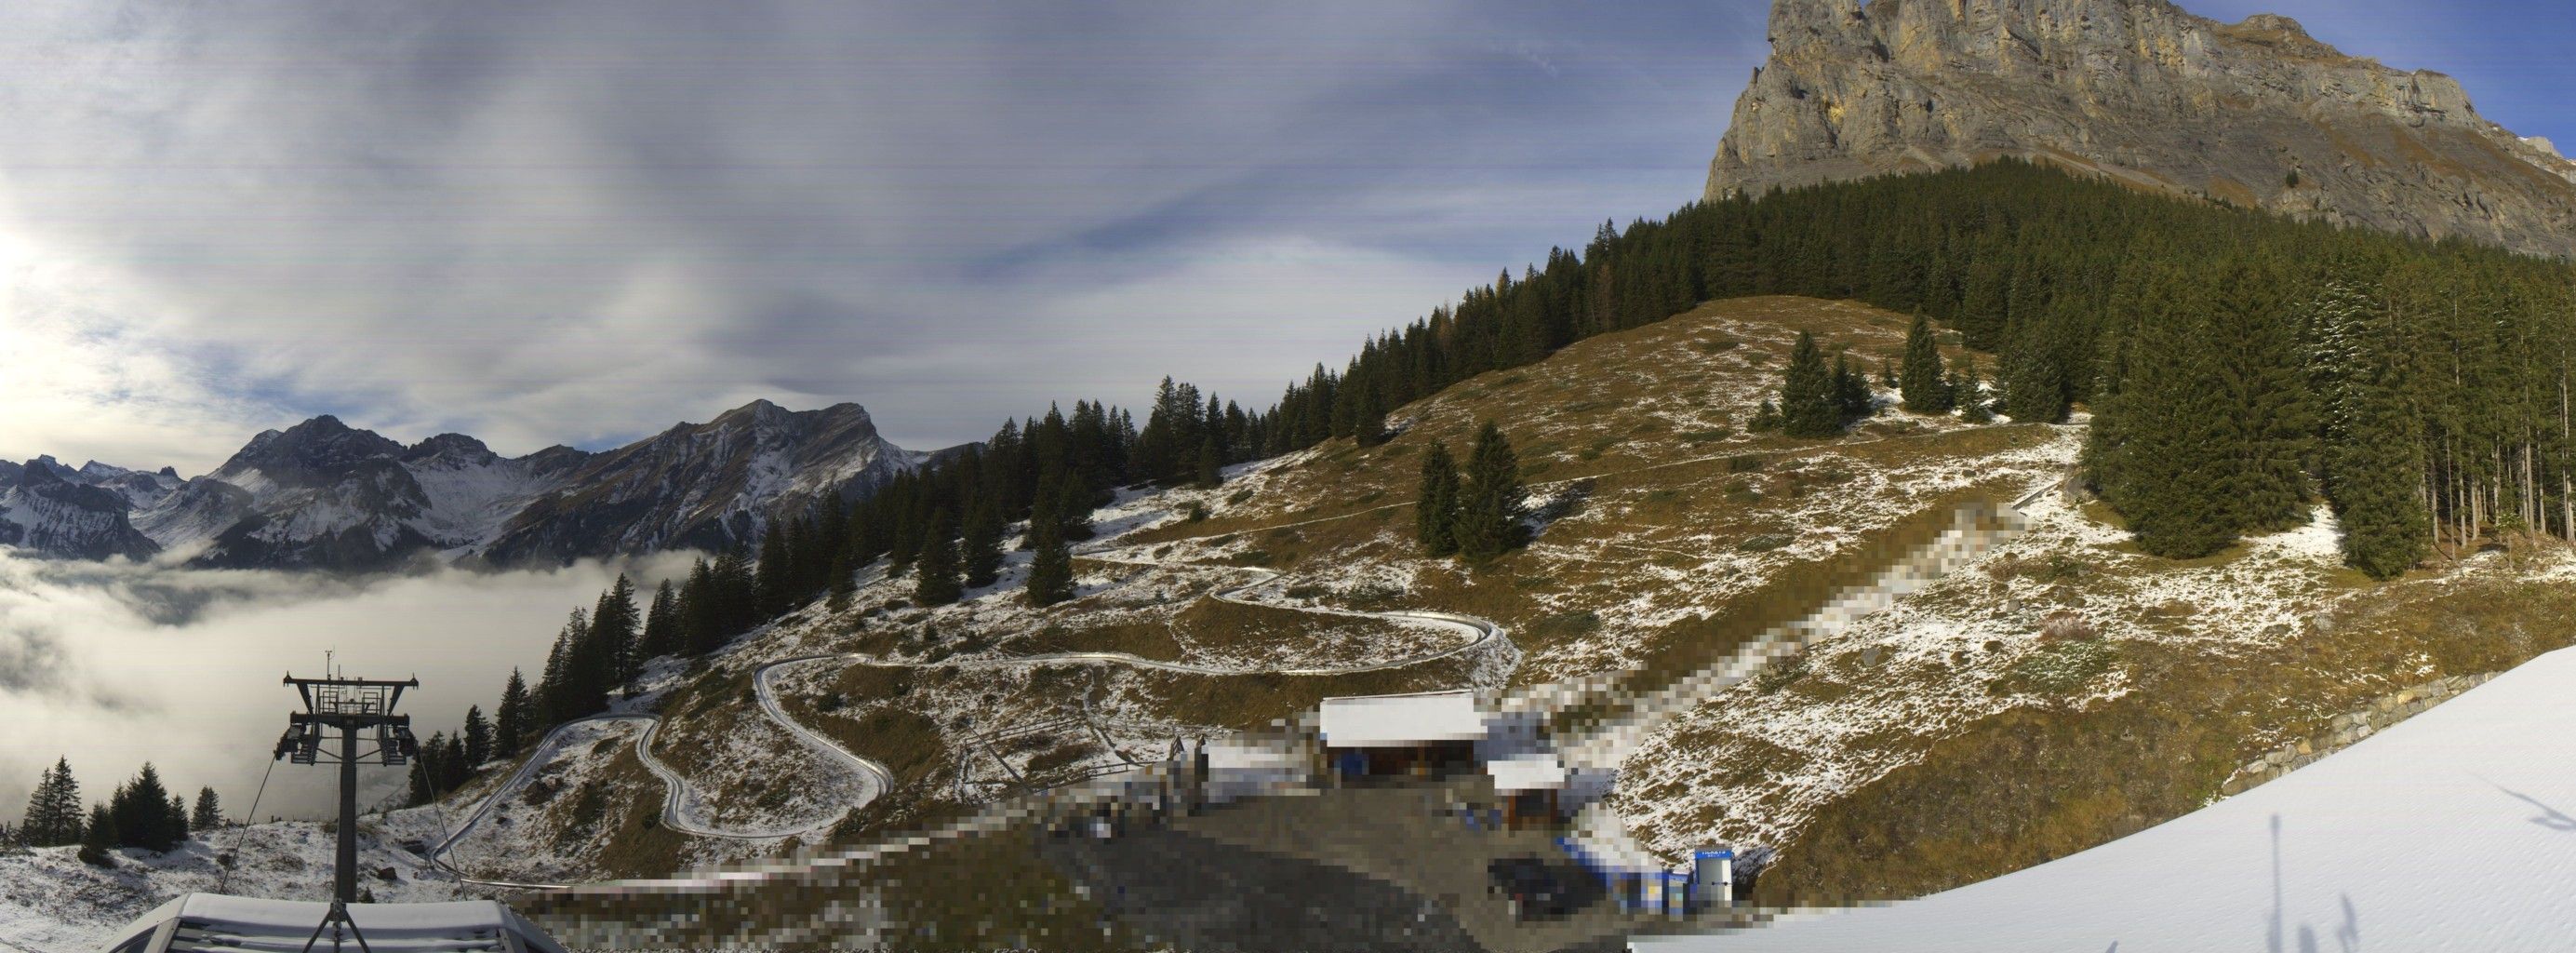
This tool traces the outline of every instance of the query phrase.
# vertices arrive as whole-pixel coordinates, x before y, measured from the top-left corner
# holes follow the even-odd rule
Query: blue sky
[[[0,10],[13,68],[0,77],[0,372],[0,451],[204,471],[256,430],[327,412],[404,440],[460,429],[516,454],[559,441],[598,447],[765,396],[793,407],[858,400],[898,443],[929,448],[981,436],[1004,416],[1083,396],[1137,404],[1166,372],[1257,405],[1318,360],[1337,364],[1368,331],[1408,321],[1497,270],[1585,240],[1600,219],[1660,215],[1695,197],[1735,96],[1762,55],[1766,3],[1049,4],[669,3],[356,5],[245,0],[200,6],[32,2]],[[2576,33],[2567,8],[2310,1],[2271,5],[2347,51],[2459,75],[2486,114],[2525,134],[2572,138],[2558,53]],[[2193,9],[2234,20],[2257,6],[2210,2]]]

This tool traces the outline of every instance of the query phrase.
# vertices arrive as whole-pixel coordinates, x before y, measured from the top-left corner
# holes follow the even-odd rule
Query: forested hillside
[[[2019,420],[2064,420],[2078,403],[2095,410],[2090,479],[2133,525],[2145,550],[2178,558],[2208,554],[2242,536],[2300,522],[2311,491],[2323,490],[2345,520],[2350,561],[2382,577],[2402,571],[2431,546],[2455,551],[2497,531],[2530,530],[2576,537],[2568,379],[2576,354],[2576,312],[2566,265],[2459,243],[2432,244],[2160,196],[2007,160],[1970,170],[1869,180],[1689,206],[1665,220],[1603,230],[1581,256],[1557,250],[1546,265],[1468,292],[1460,304],[1371,343],[1340,375],[1323,373],[1286,394],[1274,432],[1305,438],[1356,433],[1389,409],[1481,372],[1527,363],[1581,337],[1659,320],[1699,301],[1765,293],[1853,299],[1896,311],[1919,311],[1962,334],[1970,348],[1997,353],[2004,412]]]

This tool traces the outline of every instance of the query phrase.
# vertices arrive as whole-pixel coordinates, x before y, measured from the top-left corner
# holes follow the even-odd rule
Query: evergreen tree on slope
[[[1417,538],[1427,556],[1436,557],[1452,555],[1458,551],[1457,529],[1461,491],[1460,476],[1454,459],[1444,444],[1435,442],[1425,457],[1422,467],[1416,517]]]
[[[1952,393],[1934,333],[1927,318],[1918,311],[1909,329],[1898,385],[1904,407],[1907,411],[1920,414],[1945,414],[1952,409]]]
[[[1785,373],[1779,409],[1782,419],[1782,432],[1791,437],[1812,439],[1835,436],[1842,430],[1842,413],[1835,400],[1833,376],[1811,333],[1802,331],[1797,338]]]

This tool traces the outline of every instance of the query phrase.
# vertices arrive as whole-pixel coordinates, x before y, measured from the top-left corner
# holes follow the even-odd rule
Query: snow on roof
[[[330,911],[328,903],[235,897],[208,893],[188,893],[146,913],[106,948],[118,952],[213,946],[245,950],[301,950]],[[498,941],[504,932],[517,937],[519,949],[561,953],[561,948],[546,934],[497,900],[400,904],[349,904],[348,913],[371,948],[421,953],[509,948]],[[146,944],[170,922],[177,921],[170,935]]]
[[[1568,779],[1567,768],[1552,754],[1535,754],[1493,760],[1487,763],[1487,770],[1497,792],[1506,794],[1545,790],[1557,790],[1565,787]]]
[[[1327,698],[1321,702],[1320,722],[1323,741],[1327,747],[1402,747],[1438,742],[1483,740],[1487,732],[1483,714],[1477,709],[1472,692],[1463,690],[1433,693]]]
[[[2576,907],[2565,896],[2576,866],[2569,839],[2576,831],[2576,720],[2576,649],[2550,653],[2296,771],[2153,828],[2066,857],[1925,898],[1888,905],[1779,919],[1764,928],[1701,936],[1637,938],[1632,949],[1669,953],[1700,950],[1823,951],[1900,949],[1922,953],[2100,950],[2115,937],[2120,950],[2297,949],[2564,949],[2576,930]]]
[[[1231,739],[1216,739],[1205,745],[1210,771],[1253,771],[1287,769],[1302,770],[1306,764],[1304,755],[1283,745],[1261,740],[1247,741]]]

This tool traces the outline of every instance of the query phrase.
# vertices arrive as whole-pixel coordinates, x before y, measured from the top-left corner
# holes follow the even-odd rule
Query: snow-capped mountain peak
[[[683,423],[627,446],[595,454],[559,445],[517,458],[503,457],[472,436],[445,432],[408,446],[326,415],[257,434],[213,472],[185,482],[169,469],[148,473],[93,461],[76,471],[49,457],[0,466],[0,488],[18,494],[1,517],[0,544],[61,556],[153,555],[207,565],[371,569],[388,567],[427,553],[499,563],[544,562],[690,546],[714,548],[753,540],[777,514],[802,511],[832,492],[859,496],[929,458],[884,442],[864,408],[848,403],[795,412],[758,399],[701,424]],[[25,485],[68,489],[20,492]]]

